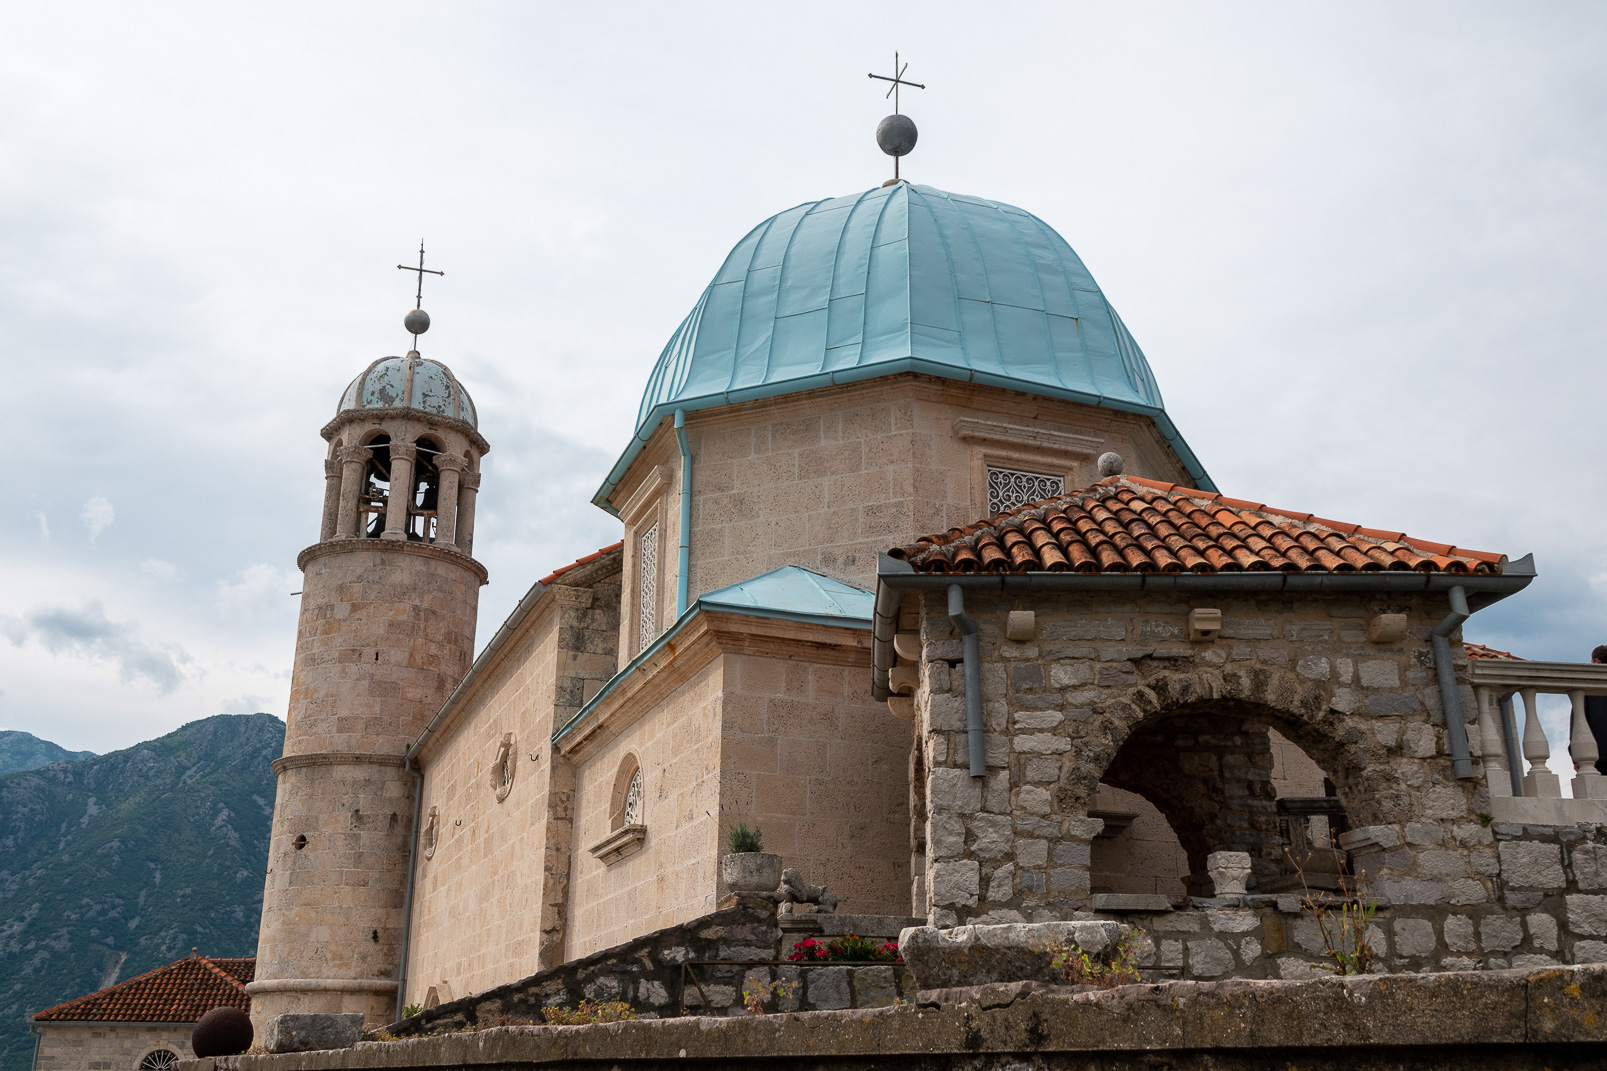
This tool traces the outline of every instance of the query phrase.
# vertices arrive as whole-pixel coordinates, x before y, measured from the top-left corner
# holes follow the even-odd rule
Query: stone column
[[[326,489],[321,521],[319,541],[323,542],[331,539],[335,536],[340,506],[342,481],[341,476],[342,463],[336,458],[327,458],[324,463],[326,478]]]
[[[342,470],[341,489],[338,509],[337,538],[356,538],[359,534],[359,499],[364,477],[365,466],[372,456],[372,452],[366,448],[358,446],[350,446],[342,449],[337,456]]]
[[[401,541],[407,539],[407,526],[413,495],[413,470],[418,448],[412,443],[393,442],[390,447],[391,470],[385,529],[381,538],[394,541]]]
[[[454,542],[454,531],[457,519],[460,477],[465,464],[462,458],[443,453],[436,458],[439,480],[437,505],[435,542],[449,545]]]
[[[476,498],[481,479],[480,474],[476,472],[464,472],[460,479],[457,526],[454,541],[455,545],[466,554],[472,554]]]

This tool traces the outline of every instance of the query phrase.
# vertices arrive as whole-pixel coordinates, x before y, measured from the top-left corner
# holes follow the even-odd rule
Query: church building
[[[1471,823],[1485,755],[1517,768],[1501,708],[1514,686],[1475,696],[1457,633],[1437,677],[1431,632],[1458,597],[1479,606],[1521,588],[1533,572],[1504,558],[1223,498],[1169,416],[1147,358],[1078,255],[1049,223],[1013,205],[902,181],[797,206],[761,222],[737,243],[667,344],[646,383],[634,431],[592,501],[619,520],[620,541],[541,577],[476,656],[477,595],[488,574],[472,553],[483,460],[496,440],[447,364],[417,352],[428,317],[409,314],[415,350],[369,364],[342,394],[328,424],[322,529],[298,560],[305,579],[251,1005],[258,1026],[284,1011],[362,1011],[371,1023],[503,985],[713,911],[724,896],[719,864],[732,825],[758,828],[766,850],[839,895],[841,912],[955,922],[1068,918],[1099,894],[1207,894],[1205,856],[1224,847],[1251,853],[1263,888],[1280,887],[1278,822],[1299,821],[1321,836],[1419,817],[1425,805]],[[1240,720],[1271,712],[1245,742],[1195,709],[1223,699]],[[1183,790],[1209,764],[1210,792]],[[1466,719],[1442,713],[1465,696]]]

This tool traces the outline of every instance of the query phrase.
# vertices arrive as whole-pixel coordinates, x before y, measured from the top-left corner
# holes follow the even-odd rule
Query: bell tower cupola
[[[370,1025],[394,1021],[402,948],[404,898],[414,815],[415,779],[404,763],[408,749],[465,675],[472,662],[479,588],[487,581],[486,569],[472,557],[481,461],[489,450],[467,391],[444,363],[420,355],[419,338],[429,327],[429,316],[416,306],[403,320],[413,342],[405,356],[374,360],[347,387],[322,435],[329,445],[325,466],[325,493],[318,539],[297,557],[304,576],[283,756],[272,764],[278,779],[255,978],[249,987],[258,1037],[275,1015],[294,1012],[363,1012]]]

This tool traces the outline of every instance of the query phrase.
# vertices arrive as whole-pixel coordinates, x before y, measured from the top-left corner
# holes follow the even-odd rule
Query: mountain
[[[0,730],[0,775],[37,769],[52,763],[62,761],[74,762],[96,757],[94,753],[89,751],[71,752],[51,742],[20,731]]]
[[[276,784],[269,764],[282,752],[284,723],[267,714],[217,716],[191,723],[166,736],[106,755],[0,777],[0,1071],[28,1071],[34,1050],[27,1019],[33,1013],[180,958],[194,947],[210,957],[254,956]]]

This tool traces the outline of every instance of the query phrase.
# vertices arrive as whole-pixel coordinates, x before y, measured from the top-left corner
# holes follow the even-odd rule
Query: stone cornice
[[[297,557],[297,568],[305,572],[308,563],[317,558],[332,554],[371,550],[384,553],[406,553],[423,555],[459,565],[476,575],[481,586],[488,581],[488,572],[481,563],[449,544],[430,543],[361,537],[339,537],[306,547]]]
[[[490,446],[474,425],[460,419],[409,407],[389,407],[345,410],[341,412],[321,429],[320,434],[328,441],[332,441],[342,428],[354,424],[371,425],[380,424],[390,419],[403,419],[419,421],[429,425],[451,428],[466,436],[480,455],[490,452]]]
[[[868,628],[852,628],[698,608],[663,645],[644,661],[627,667],[582,719],[571,721],[554,741],[554,747],[568,759],[579,760],[623,731],[667,698],[677,688],[723,653],[781,658],[827,665],[870,667],[872,634]]]
[[[1029,446],[1077,455],[1093,455],[1099,453],[1105,441],[1102,437],[1055,430],[1043,427],[1020,425],[971,417],[960,417],[953,422],[954,436],[963,441],[977,441]]]
[[[361,753],[320,752],[303,754],[285,755],[269,764],[276,775],[282,775],[285,771],[299,768],[323,766],[360,765],[388,766],[400,768],[404,765],[404,757],[396,755]]]

